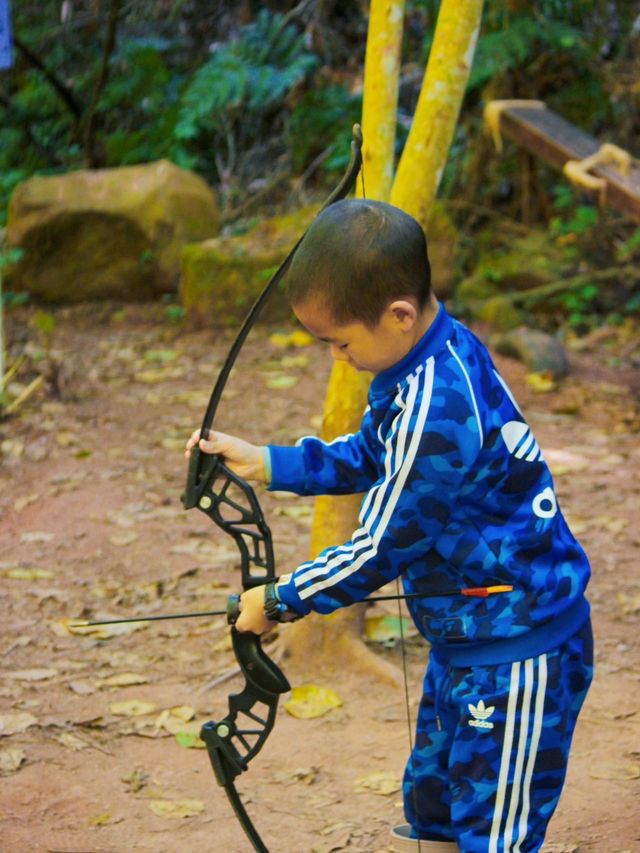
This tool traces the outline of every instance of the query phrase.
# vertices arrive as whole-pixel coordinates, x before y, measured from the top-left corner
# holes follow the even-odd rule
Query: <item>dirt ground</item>
[[[5,853],[243,852],[250,848],[203,752],[175,732],[199,730],[200,722],[226,714],[228,694],[242,685],[237,677],[212,683],[234,667],[224,618],[162,622],[114,629],[92,636],[74,636],[65,629],[65,618],[145,615],[218,608],[238,585],[234,548],[200,512],[184,512],[179,499],[185,479],[184,440],[201,421],[210,388],[230,341],[227,332],[188,332],[165,321],[159,306],[98,306],[58,310],[48,346],[58,367],[50,370],[61,396],[41,392],[0,426],[0,849]],[[613,334],[572,355],[573,374],[554,391],[535,393],[517,361],[497,359],[521,404],[554,471],[561,505],[590,555],[594,571],[590,589],[597,647],[596,677],[576,732],[566,788],[548,835],[545,853],[639,853],[640,843],[640,578],[637,573],[640,445],[638,441],[637,372],[619,357],[624,347]],[[404,693],[351,674],[336,660],[323,671],[292,672],[281,665],[294,684],[312,683],[335,690],[344,704],[315,720],[296,719],[280,707],[274,733],[238,785],[248,809],[271,852],[388,851],[388,828],[403,821],[397,785],[409,746]],[[218,424],[256,441],[288,442],[317,427],[330,360],[321,344],[287,351],[268,341],[273,328],[262,328],[252,337],[225,396]],[[282,570],[306,558],[311,503],[289,496],[262,495]],[[15,348],[29,340],[32,359],[39,358],[34,308],[10,316],[8,337]],[[412,704],[418,698],[427,649],[411,637],[407,645],[409,690]],[[399,645],[386,644],[379,652],[400,665]]]

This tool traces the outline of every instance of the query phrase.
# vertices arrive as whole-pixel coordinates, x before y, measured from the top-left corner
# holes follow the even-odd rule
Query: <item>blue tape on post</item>
[[[11,28],[9,0],[0,0],[0,70],[9,68],[13,65]]]

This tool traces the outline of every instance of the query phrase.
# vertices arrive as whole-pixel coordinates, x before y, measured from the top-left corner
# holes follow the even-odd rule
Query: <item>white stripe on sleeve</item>
[[[298,593],[302,599],[308,598],[321,590],[334,585],[358,571],[363,564],[376,554],[378,546],[401,495],[417,454],[430,406],[434,376],[434,360],[431,356],[427,361],[423,375],[417,375],[412,379],[406,407],[398,430],[395,459],[392,471],[391,460],[394,448],[389,445],[385,461],[386,471],[385,481],[370,491],[376,493],[371,505],[367,507],[367,517],[353,539],[360,538],[358,548],[341,554],[336,559],[333,551],[325,566],[314,566],[296,578],[296,586],[320,575],[325,576]],[[418,410],[416,422],[407,448],[406,443],[413,412],[417,404]],[[405,453],[402,458],[397,451],[401,447]],[[343,569],[334,571],[341,564]],[[420,395],[417,389],[423,385]]]

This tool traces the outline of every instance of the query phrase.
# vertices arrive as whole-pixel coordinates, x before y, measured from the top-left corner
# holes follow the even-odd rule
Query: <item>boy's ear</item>
[[[388,305],[387,311],[390,313],[403,330],[409,330],[414,326],[418,319],[418,311],[416,306],[411,299],[397,299]]]

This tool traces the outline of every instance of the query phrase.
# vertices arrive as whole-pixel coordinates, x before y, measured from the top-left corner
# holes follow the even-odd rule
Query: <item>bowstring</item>
[[[406,714],[407,730],[409,749],[409,761],[412,779],[412,794],[414,807],[414,811],[417,817],[417,795],[415,777],[415,767],[413,751],[413,728],[411,716],[408,685],[406,653],[400,590],[399,578],[396,578],[396,592],[398,596],[397,602],[399,625],[401,644],[401,651],[404,688],[404,697]],[[364,157],[363,155],[360,170],[360,175],[363,199],[367,199],[365,181],[365,174]],[[418,853],[422,853],[421,840],[417,837],[418,845]]]
[[[401,642],[401,655],[404,685],[404,693],[406,716],[408,741],[409,747],[409,764],[412,780],[412,794],[414,810],[416,817],[418,812],[417,805],[417,795],[415,773],[413,730],[413,726],[411,717],[408,681],[407,659],[405,645],[405,640],[401,599],[399,598],[397,602],[399,626],[399,630]],[[399,595],[400,589],[399,578],[396,578],[396,590]],[[422,849],[419,836],[417,839],[419,853]]]

